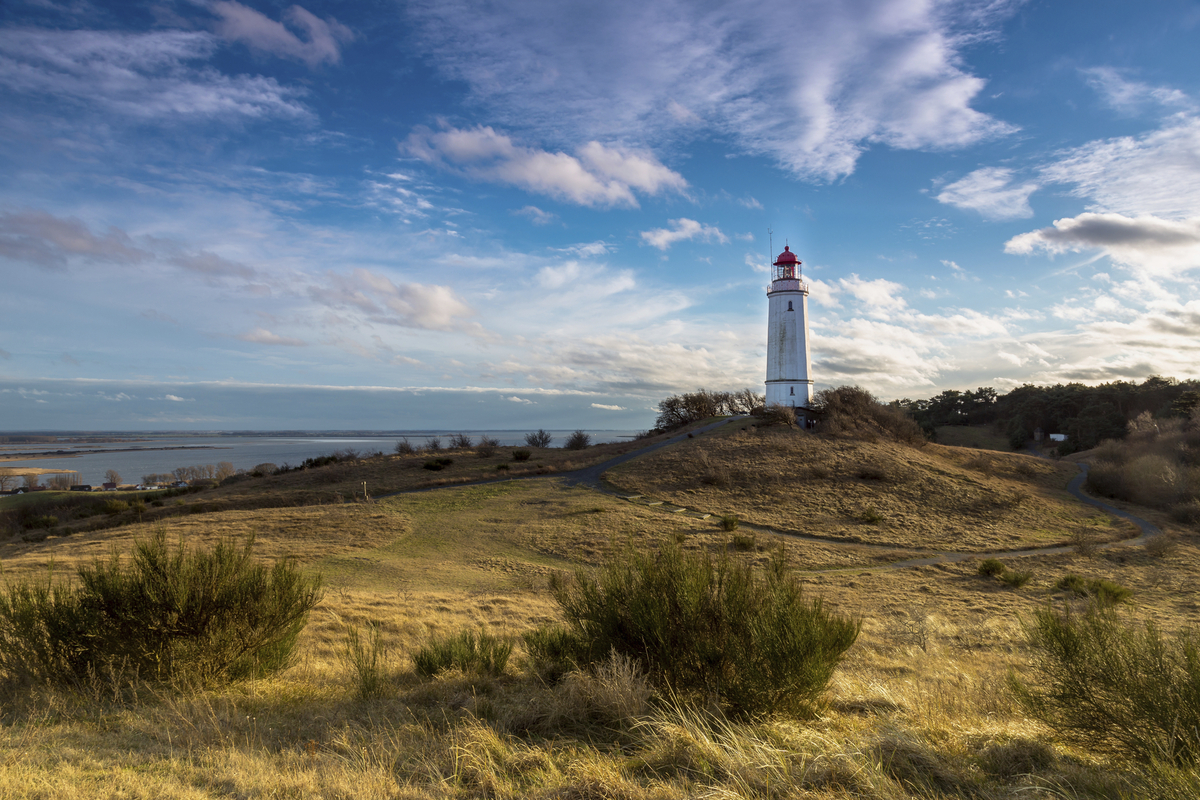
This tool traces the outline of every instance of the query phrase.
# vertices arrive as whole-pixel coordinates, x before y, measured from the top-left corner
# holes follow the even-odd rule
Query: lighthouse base
[[[801,409],[806,409],[810,406],[812,399],[812,381],[778,380],[765,382],[765,406],[779,405]]]

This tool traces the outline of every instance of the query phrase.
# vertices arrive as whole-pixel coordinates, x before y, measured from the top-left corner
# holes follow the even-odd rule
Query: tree
[[[18,476],[5,472],[0,472],[0,492],[8,491],[16,486]]]
[[[222,461],[217,464],[215,475],[216,479],[222,481],[234,475],[236,471],[232,463],[227,461]]]
[[[38,474],[34,473],[23,475],[24,485],[27,489],[33,490],[39,488],[40,488],[40,478]]]
[[[105,483],[111,483],[116,485],[120,485],[122,481],[121,476],[117,470],[113,469],[107,469],[104,476]]]
[[[540,448],[547,448],[551,446],[553,440],[550,434],[543,429],[539,429],[536,433],[529,433],[525,435],[525,442],[529,447]]]

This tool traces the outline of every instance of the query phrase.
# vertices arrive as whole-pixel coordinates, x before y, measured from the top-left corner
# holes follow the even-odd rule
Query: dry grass
[[[906,548],[975,552],[991,552],[1066,543],[1082,531],[1100,542],[1132,536],[1132,529],[1078,503],[1064,489],[1077,470],[1074,464],[1056,464],[1027,456],[931,445],[916,449],[893,443],[824,438],[798,431],[736,429],[654,453],[609,472],[609,482],[623,490],[720,515],[735,514],[746,524],[827,539]],[[708,478],[716,469],[726,478],[717,485]]]
[[[1014,568],[1036,572],[1033,581],[1018,591],[978,576],[975,561],[892,571],[873,568],[807,575],[808,589],[835,610],[864,618],[863,633],[836,677],[823,715],[804,724],[781,717],[737,724],[650,694],[634,665],[612,661],[597,675],[575,674],[551,687],[522,668],[520,652],[500,679],[447,673],[427,682],[414,675],[410,655],[431,637],[468,627],[511,636],[558,616],[545,585],[549,572],[598,561],[630,541],[648,547],[665,538],[681,538],[689,548],[721,548],[729,540],[717,517],[704,519],[577,489],[550,478],[405,496],[377,502],[191,514],[166,521],[169,533],[197,542],[255,531],[260,557],[292,556],[325,574],[329,590],[303,635],[296,664],[274,678],[208,691],[144,690],[117,703],[111,686],[78,694],[33,687],[0,695],[0,786],[5,797],[245,797],[422,798],[951,797],[1008,798],[1195,797],[1196,772],[1145,769],[1065,746],[1019,712],[1002,688],[1007,672],[1028,663],[1020,620],[1047,602],[1067,601],[1053,585],[1065,573],[1114,580],[1133,590],[1132,615],[1155,619],[1168,632],[1196,619],[1200,605],[1191,589],[1200,575],[1196,535],[1161,514],[1152,518],[1172,535],[1170,549],[1116,548],[1095,553],[1005,560]],[[783,501],[801,529],[830,538],[816,543],[757,530],[755,559],[782,545],[802,565],[881,563],[833,540],[844,527],[861,537],[878,528],[906,549],[958,528],[966,542],[985,548],[990,538],[965,529],[991,520],[998,531],[1018,532],[1025,513],[1059,538],[1091,519],[1062,495],[1066,469],[1010,456],[932,446],[916,450],[805,438],[759,441],[709,435],[641,462],[618,479],[621,484],[657,471],[659,495],[738,514],[746,521]],[[130,526],[0,547],[5,577],[37,575],[53,560],[61,572],[114,546],[124,550],[145,527]],[[359,700],[354,675],[342,656],[349,626],[378,625],[387,654],[379,696]],[[836,494],[846,495],[845,509],[873,503],[885,518],[879,527],[846,521],[829,510]],[[730,472],[727,488],[703,483],[695,449]],[[1000,490],[1027,492],[1027,500],[1001,509],[977,499]],[[925,523],[885,501],[890,494],[922,499]],[[782,484],[755,500],[751,474],[761,468],[760,486]],[[809,515],[790,494],[824,508]],[[861,477],[865,466],[885,477]]]

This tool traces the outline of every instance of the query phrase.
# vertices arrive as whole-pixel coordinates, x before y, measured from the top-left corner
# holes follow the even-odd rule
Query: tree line
[[[1039,427],[1045,433],[1066,433],[1067,439],[1060,448],[1064,453],[1093,448],[1103,440],[1124,438],[1129,422],[1145,412],[1156,418],[1189,417],[1200,405],[1200,381],[1151,376],[1141,383],[1118,381],[1091,386],[1075,383],[1048,386],[1022,385],[1003,395],[989,386],[970,391],[947,390],[929,399],[912,400],[907,398],[893,401],[891,405],[909,415],[934,439],[938,427],[946,425],[993,425],[1008,437],[1014,449],[1023,447]]]

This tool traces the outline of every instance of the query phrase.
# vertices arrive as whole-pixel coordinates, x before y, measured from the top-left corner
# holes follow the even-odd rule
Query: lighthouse
[[[765,402],[768,407],[775,405],[789,406],[799,410],[808,408],[812,399],[812,388],[807,321],[807,299],[809,288],[801,279],[801,261],[786,246],[774,263],[774,276],[767,293],[769,307],[768,312],[767,365],[765,388]]]

